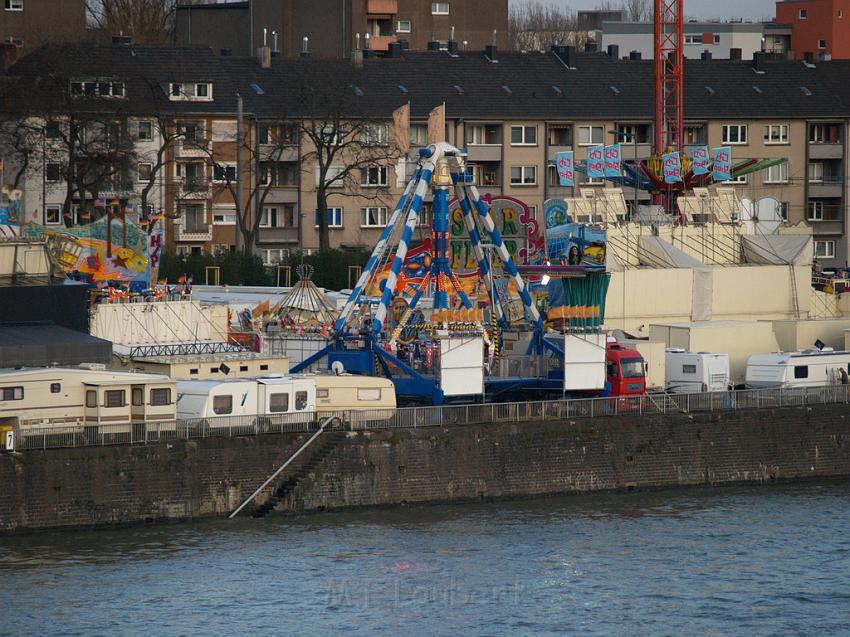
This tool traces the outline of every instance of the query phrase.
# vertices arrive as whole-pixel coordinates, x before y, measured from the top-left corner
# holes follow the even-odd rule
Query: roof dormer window
[[[126,98],[125,83],[107,79],[99,79],[87,78],[85,79],[75,79],[70,81],[70,92],[72,97],[90,97],[113,98]]]
[[[179,83],[175,82],[168,85],[168,93],[170,101],[212,101],[212,83],[206,82],[185,82]]]

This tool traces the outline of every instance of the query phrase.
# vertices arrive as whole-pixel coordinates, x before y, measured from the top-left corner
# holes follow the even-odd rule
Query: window
[[[21,386],[14,387],[6,387],[0,388],[0,398],[4,401],[19,400],[23,400],[24,394],[24,388]]]
[[[823,220],[824,216],[824,201],[808,201],[808,212],[807,219],[813,221],[818,221]]]
[[[136,406],[140,406],[144,404],[143,397],[144,393],[142,388],[133,388],[131,396],[132,405]]]
[[[86,390],[86,401],[85,403],[87,408],[93,408],[97,407],[97,392],[94,390]]]
[[[496,145],[501,144],[501,125],[495,124],[477,124],[468,126],[467,137],[467,145]]]
[[[223,183],[236,181],[236,166],[232,164],[217,164],[213,166],[213,181]]]
[[[645,124],[624,124],[616,126],[616,138],[618,143],[625,144],[642,144],[648,142],[649,132],[649,126]]]
[[[685,145],[702,145],[706,144],[706,127],[703,125],[694,125],[692,126],[685,126],[684,131],[684,139]]]
[[[240,365],[240,372],[247,372],[249,371],[249,367],[246,365]]]
[[[213,225],[236,225],[236,212],[235,207],[227,206],[221,206],[213,205]]]
[[[168,91],[170,101],[212,101],[212,83],[171,83]]]
[[[236,121],[226,120],[214,120],[211,125],[211,139],[215,142],[235,142],[237,135],[237,130]]]
[[[83,80],[70,80],[70,92],[72,96],[77,97],[85,96],[90,97],[117,98],[121,98],[125,97],[125,86],[123,82],[119,82],[108,79],[87,79]]]
[[[57,225],[61,223],[61,206],[57,205],[47,205],[45,211],[45,225]]]
[[[411,33],[411,20],[398,20],[396,23],[396,33]]]
[[[385,166],[373,166],[361,170],[361,186],[370,187],[375,187],[386,186],[388,182],[388,168]]]
[[[572,127],[569,125],[561,125],[555,124],[549,126],[549,146],[572,146]]]
[[[819,39],[818,42],[818,48],[821,49],[826,49],[827,46],[826,41],[825,39]]]
[[[319,398],[328,398],[329,396],[329,389],[327,388],[317,388],[316,391],[316,397]]]
[[[814,161],[809,163],[808,168],[808,182],[820,183],[824,181],[824,162]]]
[[[323,144],[333,146],[338,146],[343,143],[345,136],[345,131],[344,131],[333,126],[324,126],[320,132],[320,139]]]
[[[537,126],[511,126],[511,145],[537,145],[537,139],[536,134],[537,130]]]
[[[428,144],[427,129],[427,125],[421,124],[411,124],[409,128],[409,141],[411,146],[424,146]]]
[[[724,125],[722,128],[722,140],[724,144],[740,145],[747,144],[747,125]]]
[[[263,371],[267,371],[268,369],[268,364],[261,364],[260,366],[260,370]]]
[[[150,394],[150,406],[166,406],[171,404],[171,390],[168,388],[157,388],[155,389],[151,389]]]
[[[724,183],[731,184],[748,184],[748,175],[739,175],[738,176],[734,176],[729,180]]]
[[[764,127],[764,140],[765,144],[789,144],[789,126],[785,124],[780,124],[778,125],[768,125]]]
[[[432,15],[449,15],[450,9],[450,4],[447,2],[433,2],[431,5],[431,11]]]
[[[296,411],[301,411],[307,408],[308,404],[308,393],[305,391],[296,391],[295,394],[295,407]]]
[[[59,122],[54,121],[50,121],[46,123],[45,130],[45,135],[47,139],[62,139],[62,129]]]
[[[377,401],[381,399],[381,388],[358,388],[357,393],[357,401]]]
[[[685,374],[696,374],[696,365],[690,364],[683,364],[682,369],[682,373]]]
[[[808,365],[799,365],[794,367],[794,379],[803,379],[808,378],[809,374]]]
[[[203,204],[193,204],[185,205],[178,206],[178,211],[179,215],[182,219],[182,226],[184,231],[188,233],[206,233],[209,229],[206,219],[205,209]]]
[[[109,408],[120,408],[126,406],[126,401],[125,390],[106,390],[104,393],[104,407]]]
[[[137,139],[141,141],[147,141],[153,139],[153,124],[149,121],[139,121],[137,129]]]
[[[53,393],[60,393],[61,391],[61,384],[59,383],[51,383],[50,388],[50,392]]]
[[[327,223],[329,228],[342,228],[343,208],[341,207],[332,207],[327,209]],[[315,220],[315,227],[319,227],[319,215],[317,210]]]
[[[387,207],[365,207],[361,209],[361,227],[384,227],[387,225],[388,213]]]
[[[789,217],[790,203],[788,202],[780,202],[780,215],[783,220],[787,221]]]
[[[835,241],[830,240],[828,241],[814,241],[814,256],[817,258],[823,258],[827,259],[834,258],[835,254]]]
[[[282,227],[282,217],[279,213],[279,208],[275,206],[265,206],[262,215],[260,222],[260,227],[273,228]]]
[[[511,166],[511,185],[536,185],[536,166]]]
[[[809,129],[809,142],[818,144],[827,143],[834,144],[839,143],[840,137],[840,126],[837,124],[812,124]]]
[[[389,140],[388,127],[382,124],[369,124],[363,126],[361,133],[361,143],[366,146],[382,146],[387,145]]]
[[[579,126],[579,146],[585,146],[602,144],[603,142],[604,131],[602,126]]]
[[[781,164],[769,167],[766,172],[764,180],[764,184],[775,183],[789,183],[789,165],[787,161]]]
[[[197,375],[199,370],[197,369],[199,368],[190,368],[190,375]],[[182,246],[180,247],[184,247],[186,246]]]
[[[272,393],[269,397],[269,411],[272,413],[279,413],[288,411],[289,403],[289,393]]]
[[[51,182],[58,182],[62,181],[62,171],[60,163],[47,163],[45,170],[45,177],[46,181]]]
[[[144,183],[150,182],[153,174],[153,165],[150,163],[138,163],[138,181]]]
[[[185,143],[197,145],[202,145],[206,143],[206,132],[204,124],[201,122],[189,122],[180,125],[179,131],[183,138],[183,142]]]
[[[23,11],[24,7],[24,0],[5,0],[5,10],[10,11]]]
[[[232,413],[233,397],[228,395],[213,396],[213,412],[217,415],[226,415]]]
[[[799,13],[798,16],[800,20],[804,20],[807,19],[807,10],[805,9],[799,9]]]

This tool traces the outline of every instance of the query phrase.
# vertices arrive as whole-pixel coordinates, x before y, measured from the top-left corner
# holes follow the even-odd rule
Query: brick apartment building
[[[466,40],[468,48],[481,49],[492,43],[493,31],[497,31],[497,44],[505,47],[507,40],[508,0],[449,0],[441,3],[422,0],[246,0],[242,2],[192,4],[178,5],[176,12],[175,44],[182,47],[208,46],[215,50],[228,49],[236,56],[253,55],[264,41],[283,56],[298,55],[302,50],[304,37],[308,38],[308,49],[312,55],[320,57],[346,57],[357,44],[357,35],[361,37],[360,46],[365,46],[365,36],[369,33],[369,47],[377,53],[386,52],[390,42],[405,41],[411,50],[425,50],[431,41],[446,43],[454,30],[454,38],[460,43]]]
[[[412,159],[427,140],[427,114],[440,104],[446,104],[446,141],[468,149],[470,171],[483,194],[514,196],[539,211],[547,197],[578,196],[580,189],[610,187],[583,177],[575,189],[560,187],[550,162],[557,151],[573,149],[581,162],[589,146],[621,140],[625,161],[650,157],[653,114],[653,62],[616,59],[601,53],[577,53],[568,47],[544,53],[461,51],[393,52],[396,57],[367,59],[360,64],[345,60],[221,56],[208,49],[168,49],[146,46],[48,47],[10,69],[24,88],[37,82],[47,67],[54,77],[63,75],[48,60],[61,59],[66,75],[51,90],[62,92],[82,81],[123,81],[121,93],[101,100],[113,115],[122,102],[135,145],[158,145],[151,129],[178,130],[181,137],[168,149],[169,161],[157,174],[156,204],[176,219],[168,222],[167,246],[178,253],[233,248],[236,204],[224,181],[235,173],[236,94],[244,97],[243,133],[255,152],[243,153],[243,201],[259,183],[267,190],[265,200],[251,199],[251,214],[262,216],[255,250],[270,264],[293,249],[317,250],[316,167],[303,126],[315,116],[302,97],[330,84],[341,86],[347,98],[340,122],[370,121],[375,146],[392,144],[392,112],[400,106],[410,104],[409,156],[388,156],[361,170],[341,187],[331,189],[327,209],[332,247],[372,248],[414,165]],[[756,61],[694,60],[686,61],[686,145],[732,145],[734,161],[755,158],[787,158],[789,163],[744,177],[735,184],[739,197],[753,199],[771,196],[780,201],[789,223],[807,222],[813,227],[817,258],[825,265],[842,265],[848,260],[848,124],[850,120],[850,61],[811,64],[760,57]],[[38,222],[59,223],[55,210],[67,197],[62,182],[48,180],[50,171],[39,165],[28,170],[24,187],[24,209]],[[137,172],[149,179],[152,166],[139,154]],[[647,195],[626,191],[627,202],[647,203]],[[151,126],[164,111],[172,119],[168,127]]]
[[[58,42],[82,39],[86,26],[86,13],[85,0],[2,0],[0,7],[0,46],[4,51],[4,59],[11,60],[24,54],[47,42]]]
[[[850,59],[850,0],[783,0],[776,3],[776,22],[791,25],[791,47],[797,59]]]

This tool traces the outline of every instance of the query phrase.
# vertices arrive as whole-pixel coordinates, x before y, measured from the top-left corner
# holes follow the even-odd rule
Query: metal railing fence
[[[760,389],[688,394],[648,394],[640,396],[533,401],[506,403],[490,403],[329,412],[308,412],[262,416],[238,416],[94,426],[70,425],[48,428],[26,428],[15,431],[15,449],[21,450],[128,444],[149,444],[209,437],[227,437],[276,433],[314,433],[326,416],[336,416],[339,426],[350,431],[556,420],[652,414],[685,414],[701,412],[743,410],[830,404],[850,404],[850,385],[832,385],[821,387]]]

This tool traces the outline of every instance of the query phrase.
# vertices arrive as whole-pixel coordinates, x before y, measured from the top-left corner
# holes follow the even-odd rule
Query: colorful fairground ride
[[[538,246],[527,246],[523,254],[535,253],[539,271],[527,270],[535,282],[525,280],[493,216],[493,209],[479,193],[466,168],[466,152],[443,142],[421,149],[417,167],[336,322],[327,346],[291,369],[295,373],[323,363],[336,372],[385,376],[393,381],[400,401],[439,405],[449,401],[470,402],[570,392],[604,392],[606,335],[601,330],[608,279],[604,264],[604,232],[573,224],[553,233],[548,262],[540,238]],[[426,198],[432,198],[430,237],[414,249],[410,248]],[[589,357],[597,363],[589,375],[580,370]],[[463,229],[464,241],[458,241],[458,227]],[[454,253],[469,248],[463,259]]]

